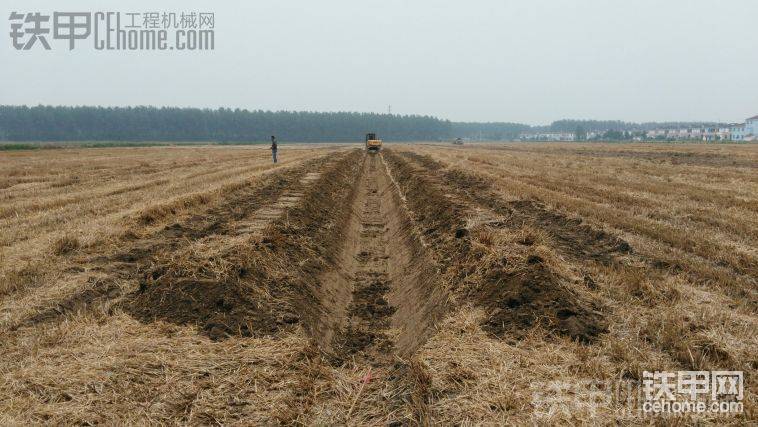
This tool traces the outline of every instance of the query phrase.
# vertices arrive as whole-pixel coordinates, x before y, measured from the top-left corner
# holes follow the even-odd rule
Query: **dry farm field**
[[[369,154],[354,145],[282,145],[276,166],[265,147],[178,147],[70,149],[0,152],[0,425],[55,424],[256,424],[445,425],[591,423],[655,423],[707,421],[734,424],[756,423],[758,338],[758,145],[512,143],[504,144],[387,144],[380,154]],[[644,371],[704,371],[744,371],[744,410],[740,414],[662,417],[641,413],[639,397]],[[555,404],[554,385],[568,386],[571,397]]]

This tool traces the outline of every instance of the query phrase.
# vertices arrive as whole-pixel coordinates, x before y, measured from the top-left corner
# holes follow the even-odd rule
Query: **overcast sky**
[[[616,119],[631,121],[737,121],[758,114],[758,0],[467,0],[301,0],[151,1],[1,0],[3,27],[0,57],[0,104],[107,105],[156,105],[291,110],[386,112],[390,104],[394,113],[432,115],[457,121],[510,121],[542,125],[561,118]],[[10,43],[10,12],[215,12],[216,50],[209,52],[96,51],[93,40],[82,41],[70,52],[65,40],[50,40],[52,50],[46,51],[38,45],[27,51],[16,51]]]

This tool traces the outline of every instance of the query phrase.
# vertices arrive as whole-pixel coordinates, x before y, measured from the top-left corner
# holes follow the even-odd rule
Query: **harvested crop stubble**
[[[266,147],[108,149],[0,154],[0,211],[0,288],[0,425],[79,424],[403,425],[752,424],[756,418],[758,327],[756,278],[745,275],[756,253],[758,185],[756,145],[606,144],[388,145],[383,154],[350,153],[339,147],[284,149],[282,162],[272,166]],[[637,396],[644,371],[736,370],[745,372],[743,414],[693,414],[668,418],[646,415],[593,385],[626,386]],[[704,242],[699,248],[688,247],[681,235]],[[195,193],[209,196],[205,201],[185,204]],[[570,396],[548,392],[567,385]],[[738,248],[742,262],[723,250]]]
[[[583,192],[543,199],[540,185],[546,181],[540,177],[570,170],[565,162],[539,162],[544,157],[523,159],[521,155],[495,157],[489,147],[470,147],[471,153],[444,147],[398,148],[399,154],[439,181],[452,196],[495,212],[471,219],[471,224],[483,224],[484,228],[470,227],[473,248],[482,245],[493,258],[481,257],[478,268],[505,255],[506,260],[519,257],[519,247],[539,256],[552,273],[572,292],[602,313],[604,330],[590,341],[581,339],[565,342],[548,321],[531,330],[505,330],[504,340],[493,341],[491,333],[486,339],[471,329],[473,323],[489,328],[490,311],[461,309],[440,325],[441,332],[422,348],[420,357],[433,376],[430,407],[433,419],[453,419],[471,422],[508,422],[581,423],[612,419],[618,422],[645,422],[639,412],[629,411],[621,401],[587,408],[582,398],[544,413],[535,405],[534,392],[555,383],[580,385],[582,380],[631,382],[632,393],[642,392],[633,381],[641,381],[643,371],[712,370],[740,370],[751,373],[755,368],[755,352],[758,342],[753,332],[758,325],[754,310],[755,278],[747,278],[726,264],[676,250],[662,257],[665,243],[614,228],[613,219],[581,211],[572,213],[573,201],[585,202]],[[699,419],[736,424],[754,419],[756,380],[748,375],[745,381],[746,399],[744,413],[723,417],[689,415],[681,418],[690,422]],[[534,167],[535,162],[541,167],[534,179],[534,189],[525,187],[510,173],[515,169]],[[441,374],[463,364],[476,372],[473,381],[467,381],[465,375],[450,382]],[[727,171],[730,180],[720,183],[728,194],[734,183],[751,179],[742,170]],[[597,173],[582,163],[573,172],[581,177]],[[487,157],[484,168],[471,163],[475,154]],[[519,304],[502,307],[506,317],[518,312]],[[465,278],[478,284],[477,271],[466,272]],[[623,205],[626,214],[634,215],[639,208]],[[676,173],[690,174],[692,166],[679,167]],[[606,199],[606,205],[630,199]],[[577,387],[576,396],[592,392]],[[751,203],[755,193],[741,195]],[[515,359],[518,363],[504,363],[502,359]],[[718,192],[709,199],[723,200]],[[648,173],[631,169],[630,174]],[[553,154],[545,149],[544,158]]]
[[[240,185],[248,188],[267,176],[297,165],[320,154],[320,149],[293,150],[276,165],[271,164],[269,155],[265,150],[248,147],[165,147],[161,148],[123,148],[80,150],[45,150],[0,154],[0,180],[9,176],[9,186],[0,190],[0,205],[16,213],[12,217],[0,220],[0,313],[0,325],[14,325],[77,293],[91,276],[125,276],[141,261],[132,259],[140,253],[125,250],[132,243],[150,241],[157,229],[188,215],[201,215],[209,208],[239,192]],[[175,210],[146,227],[135,220],[140,213],[157,206],[195,197],[206,202]],[[74,238],[80,243],[75,251],[71,245],[56,247],[56,242]],[[24,207],[55,206],[43,211],[30,211]],[[125,253],[122,260],[113,259],[113,252]],[[66,199],[67,203],[59,206],[56,201]],[[53,185],[59,181],[66,182],[65,186]]]

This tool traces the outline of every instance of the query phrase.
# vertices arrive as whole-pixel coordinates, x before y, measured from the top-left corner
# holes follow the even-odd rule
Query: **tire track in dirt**
[[[275,203],[261,208],[254,212],[250,219],[238,222],[235,226],[237,229],[235,234],[239,235],[250,234],[261,234],[266,227],[273,221],[279,219],[284,213],[288,209],[298,204],[311,184],[321,176],[320,172],[307,172],[300,180],[296,190],[289,189],[280,196]]]

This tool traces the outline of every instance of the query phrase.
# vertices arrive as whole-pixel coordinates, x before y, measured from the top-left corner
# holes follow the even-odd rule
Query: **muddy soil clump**
[[[482,285],[477,291],[480,304],[488,309],[489,317],[482,325],[485,330],[501,338],[507,334],[520,338],[526,335],[531,328],[537,326],[584,343],[592,342],[600,333],[607,332],[607,323],[598,305],[584,298],[564,283],[562,278],[548,269],[536,255],[527,259],[526,264],[515,270],[499,265],[488,266],[484,268]]]

